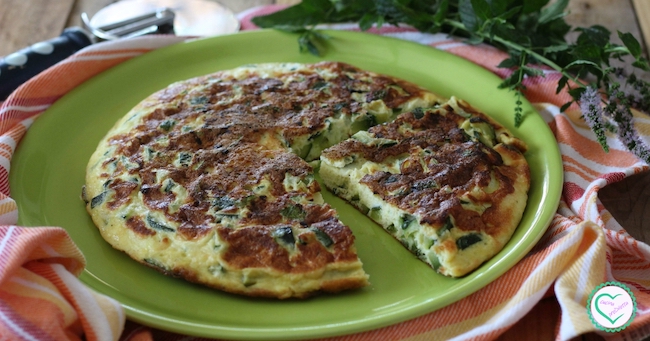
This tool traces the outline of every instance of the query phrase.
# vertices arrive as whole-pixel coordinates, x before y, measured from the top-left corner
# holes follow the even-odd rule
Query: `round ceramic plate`
[[[419,44],[363,33],[331,31],[327,53],[321,57],[299,53],[296,35],[262,30],[222,36],[173,45],[125,62],[89,80],[55,103],[31,127],[13,158],[10,179],[12,195],[19,205],[19,224],[27,226],[61,226],[67,230],[87,258],[87,266],[80,279],[90,287],[121,302],[131,320],[162,329],[192,335],[234,339],[298,339],[341,335],[378,328],[426,314],[463,298],[485,286],[517,263],[534,245],[545,231],[556,209],[561,192],[562,168],[557,143],[547,125],[528,103],[524,104],[526,116],[522,127],[514,128],[512,123],[515,98],[511,92],[497,89],[500,80],[493,74],[459,57]],[[444,96],[456,95],[488,113],[528,143],[529,149],[526,155],[531,167],[532,184],[528,205],[520,225],[503,251],[468,276],[458,279],[442,277],[419,261],[380,228],[347,204],[327,193],[325,197],[339,212],[342,221],[351,227],[356,236],[358,252],[372,284],[361,290],[300,300],[253,299],[223,293],[162,275],[132,260],[126,255],[111,248],[102,238],[86,213],[80,196],[87,161],[101,138],[116,121],[142,99],[172,82],[249,63],[270,62],[316,62],[321,60],[344,61],[368,70],[394,75],[419,84]]]

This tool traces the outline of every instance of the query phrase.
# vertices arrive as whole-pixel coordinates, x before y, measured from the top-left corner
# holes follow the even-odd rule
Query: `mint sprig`
[[[583,115],[592,128],[604,150],[608,150],[606,132],[615,133],[624,144],[642,160],[650,164],[650,149],[633,128],[631,112],[633,108],[648,114],[650,107],[650,84],[634,73],[650,71],[650,66],[637,39],[630,33],[616,32],[623,45],[612,43],[612,33],[602,26],[572,27],[564,21],[568,0],[559,0],[551,3],[547,0],[302,0],[301,2],[278,12],[253,18],[253,23],[262,28],[274,28],[299,34],[299,49],[318,55],[325,49],[327,36],[315,28],[319,24],[355,22],[364,30],[385,25],[409,25],[423,33],[448,33],[465,39],[470,44],[486,43],[508,52],[508,57],[497,66],[512,70],[499,86],[517,93],[513,112],[515,125],[519,126],[523,119],[521,98],[525,93],[524,78],[544,75],[543,68],[562,73],[556,91],[566,90],[573,99],[562,105],[561,110],[566,110],[573,104],[580,105]],[[615,65],[621,61],[628,62],[635,72],[625,74],[622,68]],[[569,32],[578,32],[575,41],[568,41]]]

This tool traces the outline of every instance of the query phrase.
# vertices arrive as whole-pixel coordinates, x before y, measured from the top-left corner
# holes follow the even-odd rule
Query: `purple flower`
[[[587,86],[580,97],[580,107],[584,118],[587,123],[595,134],[599,143],[606,152],[609,151],[605,135],[603,115],[604,114],[601,102],[602,101],[600,93],[595,89],[589,86]]]
[[[618,127],[618,136],[620,141],[631,151],[638,157],[648,163],[650,163],[650,149],[643,139],[640,138],[634,127],[634,118],[630,109],[618,104],[615,117]]]

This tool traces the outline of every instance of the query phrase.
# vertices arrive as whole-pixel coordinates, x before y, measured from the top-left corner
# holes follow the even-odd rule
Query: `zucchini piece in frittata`
[[[248,65],[174,83],[143,100],[118,121],[100,142],[87,167],[85,191],[86,208],[104,239],[133,258],[164,273],[237,294],[283,298],[308,296],[321,291],[334,292],[367,286],[368,278],[357,255],[351,230],[339,221],[334,210],[320,198],[320,188],[307,161],[317,160],[322,150],[347,138],[353,133],[392,119],[400,112],[419,106],[432,106],[440,101],[438,97],[407,81],[362,70],[343,63],[324,62],[315,64],[279,63]]]
[[[530,178],[528,165],[524,157],[526,145],[497,123],[464,102],[452,98],[446,103],[435,108],[414,110],[400,115],[395,121],[374,127],[356,134],[349,139],[324,151],[321,157],[320,175],[328,189],[351,203],[379,224],[419,258],[442,274],[455,277],[462,276],[475,269],[502,249],[518,225],[526,204]]]

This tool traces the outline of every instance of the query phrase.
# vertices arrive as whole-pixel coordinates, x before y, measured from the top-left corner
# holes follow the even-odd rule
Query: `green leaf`
[[[332,37],[326,34],[321,31],[315,30],[310,30],[309,32],[312,37],[318,40],[323,42],[331,38]]]
[[[641,55],[642,53],[642,49],[640,44],[636,38],[630,33],[622,33],[618,30],[618,35],[627,49],[629,50],[631,55],[636,58],[638,59]]]
[[[564,76],[562,76],[558,82],[558,84],[556,90],[556,94],[559,94],[564,87],[568,84],[568,78],[565,74]]]
[[[449,9],[449,1],[447,0],[443,0],[441,1],[440,1],[433,17],[434,22],[439,25],[442,21],[443,19],[447,17]]]
[[[268,28],[280,25],[306,26],[313,25],[326,21],[328,12],[335,10],[331,2],[327,0],[304,0],[297,4],[282,10],[266,15],[252,18],[252,22],[259,27],[264,28]]]
[[[340,12],[346,9],[346,6],[345,1],[339,0],[330,0],[336,10],[336,11]]]
[[[583,64],[588,61],[594,65],[598,65],[602,61],[601,54],[603,49],[594,44],[585,43],[576,46],[572,51],[573,56],[572,57],[574,60],[568,64],[572,64],[576,65],[579,64]]]
[[[321,50],[324,50],[324,43],[327,39],[331,38],[327,35],[322,33],[315,30],[302,29],[298,39],[299,47],[302,53],[308,52],[313,55],[317,56],[321,56]]]
[[[578,99],[584,85],[580,79],[593,79],[596,86],[606,89],[612,78],[613,62],[627,61],[621,57],[629,55],[635,58],[631,65],[641,70],[650,71],[650,63],[643,55],[643,49],[638,40],[629,33],[616,32],[624,45],[618,45],[610,41],[611,32],[599,25],[575,28],[579,34],[575,41],[568,41],[567,36],[573,28],[564,21],[569,0],[335,0],[303,0],[297,4],[275,13],[254,18],[252,22],[261,27],[270,27],[297,34],[301,51],[320,55],[326,46],[325,41],[313,28],[318,24],[348,22],[357,22],[362,30],[367,30],[374,26],[407,24],[421,32],[444,32],[464,38],[468,44],[488,43],[508,53],[510,57],[500,62],[499,67],[514,70],[511,74],[500,83],[499,87],[521,92],[525,87],[522,82],[524,76],[540,76],[541,72],[537,65],[544,65],[563,73],[557,85],[556,92],[567,90],[575,100],[564,104],[562,110],[566,109]],[[640,99],[622,104],[628,108],[632,102],[635,106],[650,107],[650,90],[634,89],[641,94]],[[574,89],[569,89],[569,82],[572,78],[579,85]],[[515,117],[523,117],[520,107],[515,107]]]
[[[472,35],[472,36],[464,42],[467,44],[472,45],[476,45],[480,44],[484,42],[484,38],[482,36],[476,35]]]
[[[544,75],[544,73],[542,69],[525,66],[523,66],[522,69],[525,75],[533,77],[542,76]]]
[[[542,8],[548,4],[549,0],[525,0],[524,2],[523,0],[522,14],[527,14],[540,11]]]
[[[375,22],[382,21],[383,21],[382,18],[371,13],[368,13],[362,17],[359,22],[360,29],[364,31],[366,31],[372,27]],[[382,25],[378,25],[379,27]]]
[[[548,54],[550,53],[567,51],[569,48],[569,44],[564,43],[560,43],[560,44],[549,46],[544,48],[543,51],[544,54]]]
[[[499,12],[498,17],[504,19],[508,19],[512,18],[520,12],[522,7],[520,6],[515,6],[513,7],[504,9],[506,10],[502,12]]]
[[[566,40],[566,36],[573,28],[564,21],[563,16],[560,16],[555,19],[547,22],[541,23],[539,25],[538,33],[542,38],[548,42],[547,44],[567,44]]]
[[[646,71],[650,71],[650,65],[647,59],[642,57],[632,63],[632,67],[633,66],[642,70]]]
[[[565,10],[570,0],[558,0],[558,1],[545,8],[543,8],[540,12],[539,22],[542,24],[547,23],[564,16],[565,14]]]
[[[492,17],[491,9],[490,6],[486,0],[470,0],[473,11],[475,16],[479,21],[483,21],[487,20]]]
[[[459,0],[459,6],[458,10],[460,15],[461,20],[465,27],[470,31],[476,31],[479,25],[479,21],[472,5],[471,0]]]
[[[513,57],[509,58],[507,58],[502,61],[497,67],[500,68],[510,68],[518,66],[520,64],[518,60]]]
[[[568,91],[574,100],[578,101],[585,90],[586,89],[582,87],[578,87],[578,88],[571,89]]]
[[[289,33],[296,33],[301,34],[309,31],[309,30],[302,26],[294,25],[276,25],[272,28]]]
[[[574,101],[571,101],[566,103],[560,107],[560,112],[564,112],[572,105]]]
[[[516,71],[508,77],[503,80],[498,86],[498,88],[503,89],[510,89],[514,88],[518,83],[519,85],[519,71]]]
[[[523,79],[523,76],[524,72],[521,68],[517,68],[511,75],[505,78],[501,84],[499,84],[498,88],[502,88],[503,89],[507,88],[513,90],[517,88],[518,87],[523,86],[521,83],[521,79]]]
[[[596,63],[589,60],[584,60],[580,59],[582,60],[575,60],[565,66],[565,69],[569,69],[570,68],[579,65],[589,65],[597,67],[600,67],[600,65]]]
[[[578,36],[577,43],[579,45],[594,45],[597,47],[602,49],[608,45],[610,40],[611,32],[603,26],[598,25],[594,25],[587,28],[580,28],[576,30],[582,33]]]

